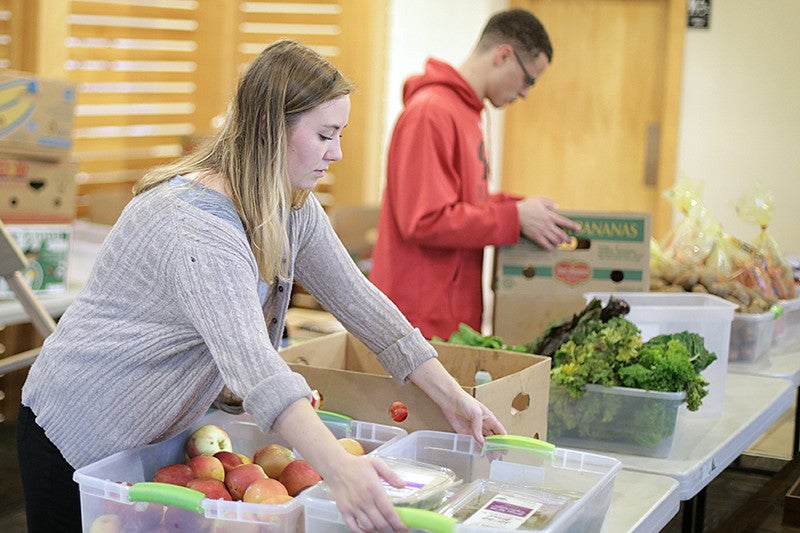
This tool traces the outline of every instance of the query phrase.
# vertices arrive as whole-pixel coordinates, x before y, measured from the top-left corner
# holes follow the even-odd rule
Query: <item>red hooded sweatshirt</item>
[[[520,230],[516,206],[519,197],[488,193],[489,164],[482,131],[481,112],[485,105],[464,78],[451,65],[429,58],[424,74],[410,77],[404,85],[404,108],[396,123],[388,153],[387,181],[381,210],[370,278],[400,309],[414,326],[418,327],[426,338],[439,337],[446,340],[463,322],[480,332],[482,311],[482,269],[483,247],[490,245],[509,245],[518,242]]]

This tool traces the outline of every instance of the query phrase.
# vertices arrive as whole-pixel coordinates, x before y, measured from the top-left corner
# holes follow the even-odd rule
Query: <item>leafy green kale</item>
[[[569,340],[556,350],[553,359],[553,368],[551,372],[551,381],[563,386],[576,398],[582,396],[586,384],[599,384],[609,386],[620,385],[616,370],[634,359],[642,343],[639,329],[631,322],[623,317],[615,317],[605,323],[598,320],[584,322],[574,329]]]
[[[637,363],[619,369],[619,377],[623,386],[651,390],[673,392],[686,391],[687,408],[693,412],[700,407],[702,400],[707,394],[706,388],[708,384],[695,368],[689,354],[689,350],[680,338],[667,338],[668,336],[662,335],[645,343],[640,350]]]
[[[673,339],[677,339],[686,347],[688,356],[697,372],[701,372],[717,359],[716,354],[707,350],[702,336],[693,332],[684,331],[679,333],[661,335],[651,338],[647,344],[665,344]]]
[[[587,383],[668,392],[686,391],[687,408],[693,411],[698,409],[707,393],[708,383],[699,373],[716,359],[716,355],[706,349],[701,336],[690,331],[656,336],[643,344],[639,329],[626,318],[618,316],[605,323],[598,320],[592,320],[579,324],[573,330],[568,341],[561,345],[554,354],[551,381],[565,389],[574,398],[582,397]]]

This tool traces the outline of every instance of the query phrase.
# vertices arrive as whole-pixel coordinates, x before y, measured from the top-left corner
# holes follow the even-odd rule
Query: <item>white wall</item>
[[[744,240],[752,240],[759,230],[740,221],[733,208],[735,201],[757,180],[774,193],[776,214],[770,230],[785,253],[800,255],[800,223],[796,214],[800,197],[800,73],[796,56],[800,43],[800,0],[720,0],[712,3],[710,29],[687,29],[679,133],[677,173],[703,183],[703,199],[727,232]],[[408,75],[422,71],[425,59],[431,55],[458,65],[471,49],[481,28],[490,14],[507,6],[506,0],[393,0],[391,4],[384,147],[401,106],[402,82]],[[494,178],[499,179],[503,112],[493,111],[490,116]]]
[[[402,86],[407,76],[424,72],[424,64],[428,57],[434,57],[445,61],[457,67],[470,53],[485,23],[492,14],[508,6],[507,0],[391,0],[388,43],[388,74],[385,110],[384,148],[388,145],[394,123],[402,108]],[[487,114],[490,126],[491,158],[494,183],[499,179],[503,117],[502,112],[493,109]],[[384,171],[385,177],[385,153],[384,149]]]
[[[688,29],[686,34],[677,173],[702,184],[704,201],[727,233],[750,242],[757,234],[759,229],[740,220],[732,206],[756,181],[773,192],[775,199],[775,218],[769,229],[785,253],[800,255],[800,218],[797,214],[800,200],[800,71],[796,54],[800,46],[800,2],[793,0],[727,0],[712,2],[710,29]]]

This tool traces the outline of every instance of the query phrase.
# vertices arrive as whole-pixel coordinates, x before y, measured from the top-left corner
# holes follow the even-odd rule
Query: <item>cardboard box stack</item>
[[[582,230],[573,238],[573,246],[547,251],[525,239],[513,246],[498,248],[495,259],[493,333],[509,344],[531,343],[552,322],[571,316],[585,307],[583,293],[594,291],[636,292],[649,290],[649,272],[651,217],[646,213],[578,211],[565,211],[561,214],[582,223]]]
[[[8,70],[0,72],[0,219],[30,261],[30,267],[24,274],[36,293],[58,293],[67,291],[67,270],[71,241],[71,226],[75,213],[77,163],[71,159],[76,90],[73,84],[63,80],[42,78],[29,73]],[[13,296],[4,280],[0,280],[0,296],[5,298]]]

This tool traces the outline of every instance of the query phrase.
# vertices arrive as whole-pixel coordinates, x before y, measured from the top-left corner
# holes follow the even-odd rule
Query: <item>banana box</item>
[[[69,157],[73,144],[72,136],[76,90],[74,85],[64,80],[41,78],[28,73],[12,71],[0,71],[0,153],[55,162]]]
[[[649,274],[651,219],[650,213],[569,210],[559,213],[582,224],[581,231],[571,235],[571,243],[552,251],[544,250],[532,241],[524,239],[512,246],[498,247],[495,256],[493,288],[494,292],[493,333],[509,344],[530,343],[553,322],[568,318],[585,307],[583,293],[597,291],[640,292],[649,290]]]
[[[75,178],[78,168],[77,163],[72,161],[54,162],[39,161],[31,159],[8,158],[0,156],[0,219],[5,223],[69,223],[74,219],[76,208],[76,183]]]

